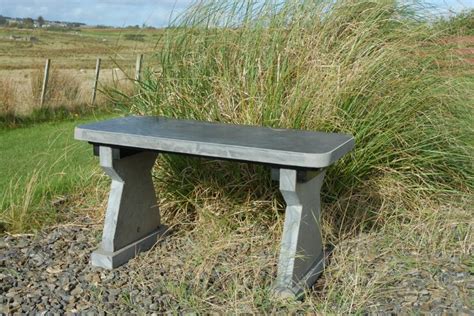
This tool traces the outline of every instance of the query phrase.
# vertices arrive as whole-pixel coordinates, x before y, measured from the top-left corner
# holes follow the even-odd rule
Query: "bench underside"
[[[92,255],[92,265],[112,269],[124,264],[138,253],[152,247],[160,236],[166,233],[166,227],[161,224],[159,208],[151,176],[151,170],[159,153],[154,151],[142,151],[134,149],[113,147],[95,144],[95,151],[99,156],[101,166],[112,179],[101,244],[99,248]],[[320,191],[325,174],[325,169],[299,169],[273,165],[272,178],[279,181],[279,187],[286,204],[284,228],[280,248],[277,277],[273,288],[276,295],[283,297],[296,297],[301,295],[307,287],[312,286],[324,269],[325,255],[322,243],[320,223]]]

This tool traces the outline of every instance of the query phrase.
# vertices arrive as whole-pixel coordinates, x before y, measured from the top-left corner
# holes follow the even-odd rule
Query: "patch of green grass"
[[[98,112],[96,108],[92,108],[85,104],[79,104],[72,108],[70,108],[63,106],[53,107],[46,107],[34,109],[32,112],[26,115],[0,114],[0,130],[5,129],[5,130],[32,126],[36,124],[69,121],[78,119],[80,117],[86,117],[93,116],[95,112],[104,113],[99,116],[105,115],[105,113],[111,112],[111,110],[103,107]]]
[[[0,146],[1,150],[0,161],[0,193],[0,224],[3,230],[7,230],[11,232],[23,232],[38,228],[45,224],[51,225],[61,218],[61,212],[74,194],[84,192],[86,186],[91,184],[91,179],[98,168],[89,144],[74,140],[73,135],[74,127],[81,123],[107,118],[111,115],[100,115],[62,121],[34,124],[21,128],[0,130]]]

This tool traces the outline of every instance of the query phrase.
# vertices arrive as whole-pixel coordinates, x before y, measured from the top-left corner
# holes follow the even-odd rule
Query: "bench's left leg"
[[[276,295],[282,297],[296,297],[303,293],[304,288],[312,286],[322,272],[324,267],[324,254],[322,242],[320,223],[320,191],[326,170],[300,172],[289,169],[279,169],[280,190],[286,203],[285,219],[278,266],[278,273],[274,290]]]
[[[157,153],[144,151],[123,157],[119,149],[101,146],[99,148],[100,164],[106,173],[112,180],[105,220],[101,245],[92,255],[92,265],[112,269],[125,263],[139,252],[150,248],[156,241],[158,236],[164,231],[164,227],[160,225],[160,216],[151,175],[151,170],[157,158]]]

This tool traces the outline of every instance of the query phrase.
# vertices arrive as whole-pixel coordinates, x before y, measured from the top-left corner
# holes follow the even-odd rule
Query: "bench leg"
[[[100,165],[112,180],[104,226],[101,245],[92,255],[92,265],[105,268],[112,269],[125,263],[139,252],[151,248],[165,229],[160,224],[160,216],[151,175],[151,170],[157,158],[157,154],[152,152],[140,152],[125,157],[121,156],[120,149],[99,146]]]
[[[279,169],[280,190],[286,203],[285,219],[279,259],[277,279],[274,288],[275,295],[279,297],[297,297],[301,295],[306,287],[312,286],[324,269],[324,254],[320,226],[320,191],[326,170],[300,172],[296,170],[286,169]]]

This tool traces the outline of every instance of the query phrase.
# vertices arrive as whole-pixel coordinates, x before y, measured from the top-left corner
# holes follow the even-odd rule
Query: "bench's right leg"
[[[100,164],[106,173],[112,180],[104,226],[101,245],[92,255],[92,265],[105,268],[112,269],[125,263],[139,252],[150,248],[157,240],[158,236],[164,232],[164,227],[160,225],[160,216],[151,175],[151,170],[157,158],[157,153],[144,151],[124,157],[120,156],[120,149],[101,146],[99,148]]]
[[[298,297],[303,293],[305,288],[312,286],[324,269],[325,254],[323,249],[320,222],[320,191],[325,174],[325,170],[303,172],[300,178],[297,170],[285,169],[279,169],[280,190],[286,203],[285,219],[279,257],[277,280],[274,289],[275,295],[282,297]],[[272,176],[276,179],[277,173]]]

